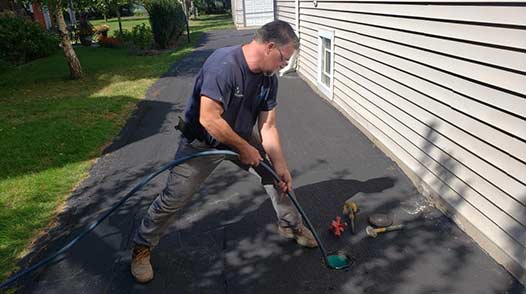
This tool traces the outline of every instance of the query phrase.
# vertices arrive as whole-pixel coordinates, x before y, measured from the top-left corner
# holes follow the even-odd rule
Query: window
[[[333,73],[334,55],[334,32],[324,31],[319,31],[318,34],[319,43],[318,76],[318,85],[320,89],[327,97],[332,98]]]

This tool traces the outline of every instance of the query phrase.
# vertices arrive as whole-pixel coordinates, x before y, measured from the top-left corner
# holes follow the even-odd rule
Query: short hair
[[[299,49],[299,38],[298,38],[290,24],[284,21],[279,20],[275,20],[264,25],[256,31],[253,39],[259,43],[263,43],[274,42],[278,47],[282,47],[287,45],[287,44],[291,43],[296,50]]]

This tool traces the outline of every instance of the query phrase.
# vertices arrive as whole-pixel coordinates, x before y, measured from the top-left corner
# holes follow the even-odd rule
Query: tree
[[[122,33],[122,24],[120,11],[120,7],[124,5],[130,5],[131,1],[129,0],[92,0],[92,3],[86,1],[85,8],[92,8],[97,10],[101,12],[104,17],[106,23],[107,21],[107,15],[109,15],[110,11],[114,11],[117,15],[119,27],[119,32]]]
[[[53,16],[57,23],[60,40],[60,44],[64,52],[65,58],[69,69],[71,79],[79,79],[83,77],[82,67],[78,58],[72,46],[71,41],[69,36],[64,18],[63,11],[64,5],[68,3],[62,3],[62,0],[27,0],[27,3],[35,2],[39,2],[47,6],[50,11],[52,12]]]
[[[72,46],[69,36],[64,18],[63,11],[63,6],[62,0],[48,0],[48,6],[53,13],[58,25],[58,30],[61,42],[61,46],[63,49],[66,60],[68,64],[71,79],[79,79],[83,77],[82,67],[79,60]]]
[[[104,22],[107,23],[107,18],[109,14],[110,9],[110,5],[109,0],[96,0],[94,4],[95,9],[96,9],[102,13],[104,18]]]
[[[122,29],[122,25],[120,12],[119,5],[121,3],[118,3],[124,1],[122,0],[110,0],[111,5],[115,10],[117,15],[119,27],[119,33],[121,34],[123,33]]]

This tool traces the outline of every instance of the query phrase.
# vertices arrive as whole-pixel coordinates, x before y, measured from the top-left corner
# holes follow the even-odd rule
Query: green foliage
[[[181,4],[176,0],[149,0],[144,1],[145,7],[148,12],[150,19],[150,23],[155,41],[159,48],[164,49],[174,45],[181,34],[184,30],[186,24],[185,15]]]
[[[4,73],[2,72],[7,72],[15,67],[13,64],[11,64],[4,60],[0,59],[0,74]]]
[[[140,24],[145,23],[148,28],[149,26],[149,21],[148,17],[122,17],[121,22],[123,30],[126,30],[131,31],[134,26]],[[108,36],[113,35],[117,31],[119,31],[119,27],[118,20],[117,18],[109,18],[106,23],[103,19],[95,20],[90,20],[90,23],[94,25],[95,26],[103,24],[107,24],[110,28],[108,32]]]
[[[200,14],[215,14],[228,12],[225,6],[223,1],[215,0],[195,0],[193,1],[195,6],[198,10]]]
[[[4,63],[19,64],[25,63],[32,60],[50,55],[56,51],[59,47],[59,40],[57,35],[43,29],[38,23],[29,21],[18,17],[0,17],[0,58]]]
[[[89,13],[90,17],[96,16],[97,17],[104,17],[102,16],[111,17],[116,16],[116,11],[118,8],[121,13],[121,16],[130,15],[131,13],[131,3],[136,1],[120,0],[76,0],[72,2],[74,8],[78,11],[84,11]],[[69,1],[61,0],[66,3]]]
[[[121,40],[126,48],[133,53],[139,53],[142,51],[152,48],[154,41],[152,32],[150,28],[144,24],[137,25],[133,27],[131,32],[126,30],[121,33],[120,34],[117,30],[114,35],[117,39]]]
[[[60,52],[22,66],[12,67],[7,71],[0,63],[0,152],[0,243],[0,281],[6,279],[11,272],[17,268],[17,260],[26,253],[32,238],[51,221],[58,205],[62,202],[80,180],[85,177],[92,159],[100,155],[102,148],[120,129],[138,101],[143,97],[146,90],[175,62],[190,52],[203,31],[222,28],[233,28],[230,16],[204,16],[198,21],[191,22],[192,32],[192,43],[181,42],[181,46],[170,52],[166,51],[154,56],[131,56],[121,49],[83,47],[76,50],[86,72],[83,80],[67,80],[67,68],[64,63],[64,57]]]

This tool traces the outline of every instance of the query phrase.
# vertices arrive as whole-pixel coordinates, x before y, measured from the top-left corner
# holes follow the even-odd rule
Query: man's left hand
[[[276,172],[280,179],[280,180],[277,184],[278,189],[282,192],[284,193],[292,191],[292,178],[290,173],[287,167],[282,167],[276,166],[275,168]]]

